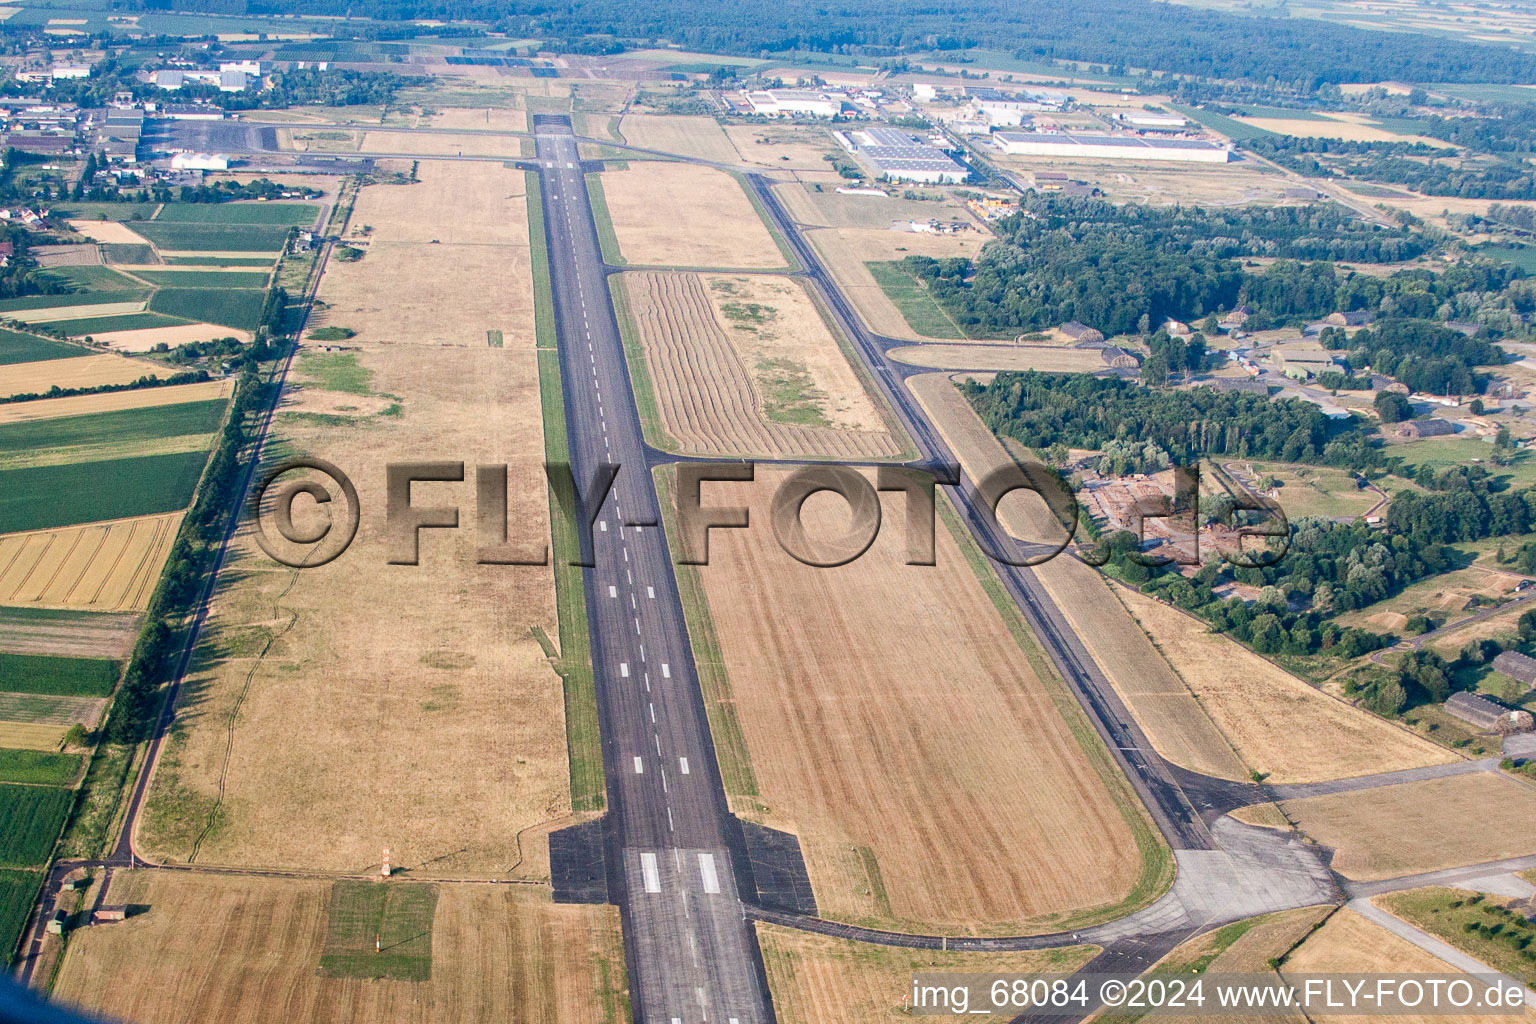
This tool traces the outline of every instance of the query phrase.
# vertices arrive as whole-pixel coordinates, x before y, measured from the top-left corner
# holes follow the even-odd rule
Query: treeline
[[[1476,367],[1500,365],[1507,360],[1503,352],[1482,334],[1469,338],[1457,331],[1423,319],[1393,318],[1361,329],[1348,338],[1340,329],[1325,329],[1319,337],[1321,344],[1334,349],[1349,349],[1348,366],[1359,371],[1366,368],[1393,377],[1413,391],[1445,395],[1467,395],[1481,392],[1487,384],[1487,375],[1478,373]]]
[[[1275,136],[1244,140],[1242,146],[1289,169],[1311,177],[1349,176],[1377,182],[1402,185],[1427,195],[1510,200],[1536,198],[1536,169],[1519,159],[1468,159],[1448,150],[1423,143],[1397,142],[1367,142],[1322,138]],[[1454,120],[1475,121],[1482,118],[1459,118]]]
[[[225,524],[241,469],[240,454],[251,437],[247,420],[266,405],[271,385],[262,382],[254,371],[248,370],[237,383],[230,414],[205,471],[195,502],[184,519],[146,614],[146,623],[139,636],[108,722],[106,739],[121,744],[135,744],[150,737],[156,719],[161,688],[173,670],[187,616],[193,612]]]
[[[1185,207],[1118,206],[1102,200],[1028,194],[1020,212],[998,224],[999,241],[987,244],[976,261],[908,256],[903,264],[962,327],[977,335],[1011,335],[1077,319],[1109,335],[1130,332],[1170,317],[1193,318],[1236,305],[1251,282],[1236,257],[1385,262],[1411,259],[1429,248],[1423,236],[1366,226],[1348,212],[1336,206],[1212,209]]]
[[[141,377],[132,382],[102,385],[91,387],[66,388],[55,385],[44,393],[24,393],[0,397],[0,404],[30,401],[47,398],[73,397],[81,395],[102,394],[207,381],[210,375],[204,370],[177,372],[164,379],[153,374]]]
[[[488,0],[250,0],[249,13],[333,15],[391,20],[454,19],[490,21],[497,30],[553,41],[558,48],[601,41],[671,42],[691,50],[744,54],[800,50],[885,56],[976,46],[1015,52],[1019,56],[1155,68],[1187,75],[1306,83],[1405,81],[1523,82],[1536,80],[1536,55],[1494,44],[1475,44],[1432,36],[1371,31],[1311,19],[1254,17],[1137,0],[1094,0],[1068,5],[1042,0],[985,0],[963,5],[926,5],[907,0],[876,0],[849,7],[798,0],[767,6],[745,0],[636,4],[612,0],[512,4]]]
[[[1207,455],[1273,459],[1290,462],[1312,462],[1357,469],[1380,465],[1380,453],[1350,421],[1331,420],[1314,404],[1295,399],[1272,400],[1255,394],[1199,388],[1172,391],[1152,389],[1120,378],[1027,371],[998,373],[986,386],[968,382],[963,389],[976,411],[994,432],[1040,450],[1059,443],[1070,448],[1102,449],[1116,442],[1137,444],[1150,458],[1188,465]]]

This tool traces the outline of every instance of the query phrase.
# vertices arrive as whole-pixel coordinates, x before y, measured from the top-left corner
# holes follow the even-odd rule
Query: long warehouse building
[[[1003,152],[1011,155],[1044,156],[1072,159],[1092,158],[1225,163],[1233,159],[1230,149],[1213,142],[1194,139],[1150,139],[1129,135],[1107,135],[1034,132],[998,132],[993,135],[994,142]]]

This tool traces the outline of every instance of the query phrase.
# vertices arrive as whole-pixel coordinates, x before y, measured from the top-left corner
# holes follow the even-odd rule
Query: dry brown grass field
[[[776,1016],[782,1024],[861,1024],[906,1016],[914,972],[941,971],[984,973],[1069,973],[1080,968],[1097,953],[1098,947],[1084,945],[1009,953],[964,953],[923,951],[861,944],[761,923],[756,927]]]
[[[823,183],[819,174],[803,173],[796,176],[802,180],[775,185],[774,191],[801,224],[812,227],[871,229],[889,232],[898,239],[913,232],[892,230],[893,222],[936,219],[974,224],[974,220],[962,204],[932,187],[918,186],[913,190],[929,199],[902,199],[903,188],[886,195],[839,194],[836,189],[848,183],[833,171]],[[967,232],[952,236],[930,236],[941,241],[952,242],[983,237],[981,233]]]
[[[1033,369],[1048,372],[1071,372],[1094,373],[1105,369],[1106,365],[1097,350],[1031,345],[959,345],[928,344],[893,349],[888,354],[894,359],[911,365],[946,370],[975,369],[992,371]]]
[[[660,161],[632,161],[626,170],[604,172],[600,177],[608,210],[622,255],[630,264],[731,269],[771,269],[785,266],[785,259],[739,182],[729,174],[708,167]]]
[[[1203,623],[1171,607],[1126,588],[1116,587],[1114,593],[1179,672],[1205,709],[1248,766],[1266,774],[1272,783],[1299,783],[1380,773],[1460,760],[1456,754],[1318,690],[1227,637],[1210,632]]]
[[[95,342],[106,344],[115,350],[133,353],[148,352],[158,345],[162,344],[174,347],[188,342],[207,341],[217,338],[233,337],[245,344],[254,338],[252,332],[203,323],[194,323],[169,327],[140,329],[100,333],[88,332]]]
[[[636,146],[717,163],[732,164],[738,162],[736,149],[713,117],[648,114],[625,114],[619,122],[619,131],[626,142]]]
[[[1170,761],[1200,772],[1230,779],[1246,778],[1249,771],[1170,665],[1114,597],[1098,572],[1067,553],[1036,568],[1036,574],[1141,725],[1156,750]],[[955,388],[946,374],[925,374],[908,379],[908,384],[969,476],[976,480],[1011,458]],[[1012,535],[1035,542],[1060,544],[1062,532],[1039,500],[1018,491],[999,504],[999,519]]]
[[[808,295],[794,279],[777,277],[716,276],[665,272],[629,272],[621,280],[654,386],[664,430],[685,450],[703,454],[791,456],[893,457],[901,450]]]
[[[475,565],[474,464],[509,464],[509,522],[531,539],[548,537],[539,391],[532,344],[479,348],[434,348],[398,343],[357,354],[374,390],[399,397],[400,414],[359,418],[349,423],[280,413],[274,428],[278,448],[317,455],[339,465],[357,483],[363,514],[357,538],[345,554],[322,568],[289,571],[258,553],[247,531],[237,540],[178,708],[178,727],[155,777],[139,840],[160,857],[186,861],[197,843],[197,862],[356,871],[377,863],[385,845],[398,865],[446,876],[542,877],[547,871],[542,830],[570,814],[561,682],[541,651],[534,629],[557,636],[551,570],[546,566]],[[385,462],[464,459],[467,482],[416,484],[416,503],[455,502],[462,510],[458,531],[423,531],[419,565],[387,565],[384,523]]]
[[[87,318],[97,316],[111,316],[142,311],[146,308],[146,302],[141,300],[51,307],[40,309],[11,311],[6,314],[7,318],[26,323],[36,323],[75,318]]]
[[[571,1021],[619,1024],[625,976],[617,910],[610,907],[553,905],[543,891],[519,886],[440,885],[431,938],[431,980],[421,982],[322,977],[317,971],[328,928],[329,882],[140,871],[115,873],[106,900],[148,906],[117,926],[83,929],[72,936],[54,987],[55,999],[117,1019],[192,1024],[216,1020],[234,1024],[280,1021],[458,1024],[495,1020],[555,1024]]]
[[[0,404],[0,425],[43,419],[202,401],[229,397],[233,389],[233,379],[222,379],[190,384],[93,395],[87,395]]]
[[[486,347],[486,330],[500,329],[508,348],[533,344],[532,287],[523,173],[494,164],[421,161],[418,184],[364,187],[352,215],[350,240],[367,245],[365,255],[355,263],[329,262],[318,296],[326,305],[317,322],[354,329],[357,343]]]
[[[182,514],[178,512],[43,531],[0,536],[0,604],[102,611],[144,611],[176,535]]]
[[[86,388],[104,385],[129,383],[147,375],[168,376],[169,372],[165,367],[108,353],[7,365],[0,389],[6,395],[47,392],[51,387],[72,388]]]
[[[1117,903],[1128,896],[1143,869],[1133,833],[1043,682],[1036,676],[944,524],[937,527],[937,563],[934,567],[907,566],[900,497],[886,495],[886,526],[864,556],[837,569],[804,566],[782,551],[768,522],[769,501],[784,473],[759,467],[756,483],[710,486],[709,503],[749,507],[753,528],[715,532],[702,577],[731,693],[769,824],[798,833],[823,915],[890,926],[986,932],[1048,929],[1064,917]],[[822,495],[805,502],[804,516],[813,537],[841,533],[846,505]]]
[[[87,238],[97,242],[116,244],[149,245],[148,240],[137,234],[122,222],[114,221],[100,221],[76,219],[68,221],[70,227]]]
[[[1331,866],[1338,873],[1355,880],[1374,880],[1519,856],[1536,847],[1536,789],[1490,771],[1374,789],[1287,801],[1282,806],[1298,827],[1320,843],[1335,850]]]
[[[880,229],[814,229],[807,235],[834,277],[866,323],[873,331],[892,338],[917,341],[927,340],[914,331],[865,266],[866,262],[899,260],[910,253],[941,258],[955,256],[974,257],[990,236],[975,232],[944,236]],[[781,190],[780,195],[792,194]]]
[[[1280,969],[1283,978],[1305,973],[1436,974],[1457,973],[1450,965],[1348,908],[1342,908],[1293,952]],[[1466,1024],[1507,1024],[1517,1018],[1511,1015],[1471,1015],[1457,1015],[1457,1021]],[[1402,1024],[1433,1024],[1446,1019],[1442,1016],[1394,1014],[1391,1019]],[[1358,1017],[1311,1014],[1308,1019],[1321,1024],[1344,1024]],[[1529,1007],[1519,1019],[1529,1021],[1536,1016]]]
[[[723,130],[733,147],[732,157],[744,162],[776,168],[799,170],[824,170],[829,166],[825,155],[842,151],[826,128],[811,126],[752,125],[731,125]]]
[[[1323,113],[1321,118],[1302,118],[1235,117],[1239,122],[1279,134],[1300,137],[1321,137],[1363,142],[1418,142],[1443,149],[1455,149],[1451,144],[1434,138],[1390,132],[1371,123],[1362,115]]]
[[[523,158],[522,138],[489,134],[441,134],[387,131],[371,131],[365,133],[355,151],[362,153],[396,154],[425,157],[461,156],[502,157],[509,161]]]
[[[10,748],[55,751],[60,749],[68,727],[61,725],[0,721],[0,748]]]
[[[482,107],[451,107],[436,109],[430,118],[425,119],[423,126],[438,129],[481,131],[521,132],[527,130],[527,116],[524,110],[495,105]]]

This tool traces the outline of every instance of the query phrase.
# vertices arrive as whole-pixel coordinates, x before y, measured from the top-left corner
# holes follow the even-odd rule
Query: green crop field
[[[91,350],[51,339],[0,329],[0,365],[5,365],[74,357],[91,354]]]
[[[147,244],[103,243],[99,245],[103,259],[109,264],[129,264],[133,265],[152,264],[159,262],[153,247]]]
[[[43,751],[0,749],[0,783],[14,783],[65,787],[71,785],[78,774],[82,757],[78,755]]]
[[[150,310],[168,315],[243,330],[255,330],[259,323],[266,295],[262,290],[247,289],[163,288],[155,293],[150,302]]]
[[[216,398],[203,401],[30,421],[0,426],[0,455],[40,449],[213,433],[220,428],[226,404],[226,399]]]
[[[189,506],[208,454],[205,450],[101,461],[0,470],[0,533],[42,529],[180,510]]]
[[[138,312],[94,317],[84,317],[48,322],[42,326],[77,337],[81,337],[120,331],[176,326],[191,322],[185,319],[148,312]]]
[[[48,787],[0,785],[0,820],[6,824],[0,831],[0,867],[39,867],[47,861],[68,810],[72,794],[69,790]]]
[[[133,229],[163,250],[186,251],[280,252],[286,244],[289,228],[283,225],[247,224],[217,224],[157,221],[133,224]]]
[[[133,291],[141,286],[131,278],[104,265],[91,264],[87,265],[56,267],[41,271],[39,276],[65,285],[80,293]]]
[[[4,961],[8,964],[12,961],[15,949],[28,919],[42,880],[41,872],[29,871],[0,870],[0,949],[4,949]]]
[[[53,207],[53,211],[56,216],[69,219],[92,221],[113,221],[126,222],[134,219],[147,220],[153,216],[158,204],[151,202],[140,203],[94,202],[70,202]]]
[[[435,885],[347,880],[332,883],[326,940],[320,961],[320,973],[325,976],[408,981],[430,980],[432,949],[431,934],[438,892]]]
[[[165,258],[164,262],[170,266],[191,265],[209,267],[247,267],[268,268],[274,263],[274,259],[266,257],[226,257],[204,256],[174,256]]]
[[[155,218],[155,223],[191,223],[224,225],[237,224],[294,226],[312,224],[320,208],[306,203],[266,202],[232,202],[215,204],[185,203],[167,203]]]
[[[212,270],[201,272],[194,270],[166,270],[162,271],[138,271],[135,275],[157,286],[178,288],[221,289],[262,289],[266,287],[268,276],[267,271],[248,271],[236,270],[226,271]]]
[[[0,692],[96,697],[109,695],[116,683],[121,663],[111,659],[79,657],[64,657],[11,653],[0,653]]]
[[[1199,109],[1179,104],[1168,104],[1179,113],[1237,142],[1263,138],[1279,138],[1278,133],[1239,121],[1233,118],[1212,111]]]
[[[0,301],[0,313],[137,301],[142,301],[149,296],[151,289],[146,286],[138,289],[104,292],[77,292],[30,296]]]

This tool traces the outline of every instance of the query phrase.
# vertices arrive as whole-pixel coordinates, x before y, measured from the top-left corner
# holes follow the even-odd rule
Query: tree
[[[1407,420],[1413,417],[1412,403],[1403,395],[1396,392],[1382,391],[1377,393],[1374,403],[1375,410],[1383,423],[1395,423]]]
[[[1157,353],[1148,357],[1141,367],[1140,375],[1143,382],[1151,386],[1162,386],[1167,384],[1169,372],[1167,357],[1161,353]]]

